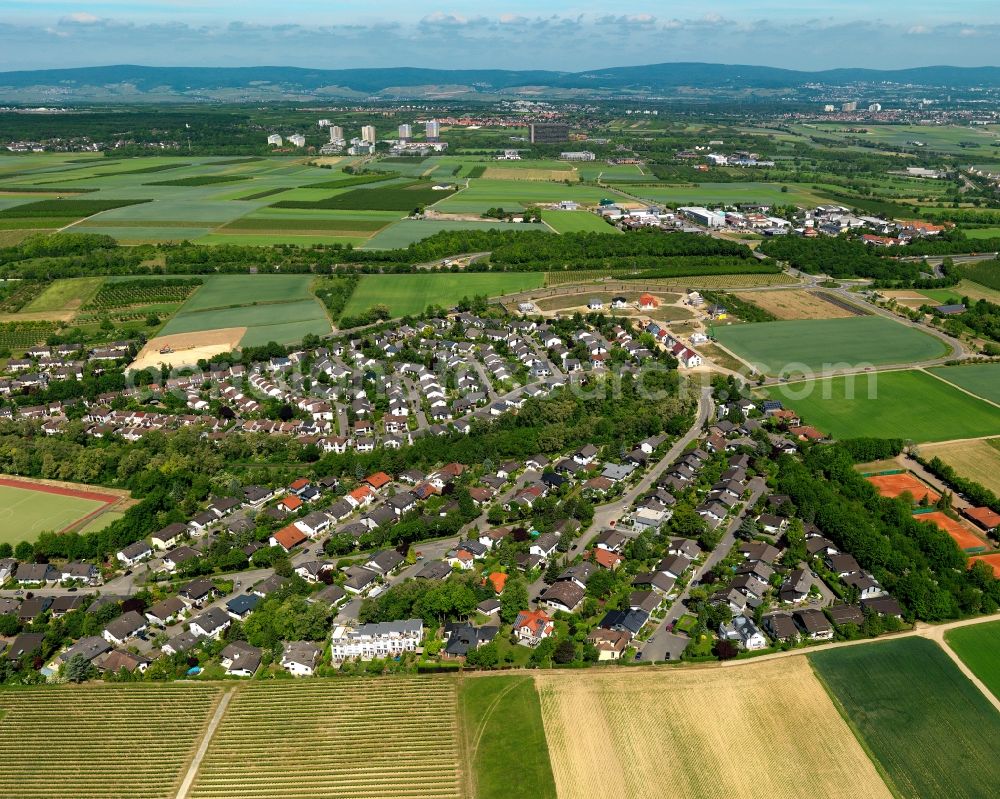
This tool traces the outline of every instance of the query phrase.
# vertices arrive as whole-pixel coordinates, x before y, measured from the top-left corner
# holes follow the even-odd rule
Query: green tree
[[[519,576],[512,576],[506,583],[503,592],[500,597],[500,616],[502,621],[509,624],[514,622],[519,612],[529,608],[529,597],[527,587],[523,579]]]

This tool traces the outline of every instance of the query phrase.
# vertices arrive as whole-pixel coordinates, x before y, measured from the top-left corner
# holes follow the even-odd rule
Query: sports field
[[[19,481],[0,479],[0,542],[16,543],[24,540],[31,541],[42,531],[60,531],[86,519],[109,505],[118,501],[119,497],[83,490],[78,492],[71,489],[59,489],[39,484],[30,485]]]
[[[1000,363],[983,363],[936,368],[929,370],[935,375],[976,395],[1000,404]]]
[[[816,652],[808,658],[866,748],[872,753],[897,796],[916,799],[936,797],[995,797],[1000,773],[993,745],[1000,733],[1000,714],[934,642],[916,636],[889,641]]]
[[[482,295],[494,297],[540,287],[544,281],[544,273],[429,273],[427,274],[367,275],[362,277],[344,312],[345,316],[357,315],[378,304],[387,305],[394,316],[422,313],[428,305],[433,304],[449,308],[462,299]]]
[[[630,799],[748,797],[775,799],[805,797],[876,797],[888,799],[891,795],[876,770],[812,672],[804,656],[743,665],[737,669],[641,670],[537,673],[536,679],[542,702],[542,711],[559,799],[600,799],[618,797]]]
[[[616,234],[621,234],[620,230],[589,211],[552,210],[543,211],[542,217],[543,221],[559,233],[576,232],[598,232]]]
[[[764,390],[767,395],[799,413],[804,422],[838,438],[871,437],[909,439],[919,442],[947,441],[1000,434],[1000,415],[995,407],[960,391],[919,370],[874,373],[771,386]],[[768,325],[752,325],[756,328]]]
[[[209,275],[204,277],[203,285],[187,300],[178,312],[160,331],[160,336],[220,329],[248,328],[239,343],[245,346],[261,345],[273,341],[286,345],[299,341],[307,334],[323,335],[332,329],[323,305],[310,293],[311,275]]]
[[[979,483],[1000,496],[1000,437],[973,441],[927,445],[921,447],[921,456],[926,459],[937,457],[952,468],[961,476]]]
[[[941,511],[935,511],[930,513],[914,515],[914,518],[922,522],[932,523],[948,534],[963,551],[970,552],[982,551],[988,548],[985,542],[970,530],[968,526],[951,518]]]
[[[938,339],[883,317],[869,316],[835,319],[812,319],[772,322],[744,325],[715,326],[715,334],[721,344],[769,375],[817,373],[843,366],[906,364],[937,358],[946,354],[946,346]]]
[[[945,633],[945,642],[990,690],[995,696],[1000,697],[1000,622],[992,622],[952,628]]]
[[[925,498],[930,503],[936,503],[940,497],[938,493],[923,483],[908,471],[900,474],[873,475],[866,478],[877,490],[882,497],[896,498],[905,493],[909,493],[915,504]]]

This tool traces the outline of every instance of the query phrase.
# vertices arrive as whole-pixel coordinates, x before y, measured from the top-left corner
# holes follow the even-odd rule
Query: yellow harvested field
[[[967,441],[920,445],[920,456],[926,459],[937,457],[950,466],[961,476],[979,483],[995,493],[1000,494],[1000,451],[997,447],[999,439]]]
[[[848,310],[826,300],[816,293],[803,290],[783,290],[737,293],[736,297],[753,304],[771,313],[781,320],[845,318],[856,315]]]
[[[576,170],[564,170],[492,167],[486,168],[482,176],[483,179],[489,179],[511,181],[567,181],[576,182],[580,179]]]
[[[659,799],[663,797],[731,797],[773,799],[804,797],[889,799],[893,796],[803,657],[788,657],[754,664],[742,664],[738,670],[728,668],[631,670],[627,673],[560,673],[535,676],[559,799]]]
[[[216,356],[234,350],[246,332],[246,326],[220,329],[162,336],[149,340],[140,352],[129,368],[135,370],[142,370],[164,364],[173,367],[195,365],[201,359],[210,360]],[[161,353],[165,348],[172,351]]]

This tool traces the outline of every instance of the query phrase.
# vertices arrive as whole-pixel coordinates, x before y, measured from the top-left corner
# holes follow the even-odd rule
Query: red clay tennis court
[[[913,496],[914,502],[919,502],[925,495],[930,503],[934,503],[940,498],[939,494],[914,477],[911,473],[906,473],[870,476],[865,478],[877,489],[882,496],[892,498],[898,497],[904,493],[908,492]]]
[[[975,561],[981,561],[988,564],[992,568],[995,577],[1000,578],[1000,553],[993,553],[995,554],[983,555],[976,555],[969,558],[969,567],[971,568]]]
[[[952,537],[961,549],[966,550],[982,549],[986,546],[984,542],[961,523],[953,519],[942,512],[937,511],[925,514],[920,514],[913,517],[919,521],[932,522]]]

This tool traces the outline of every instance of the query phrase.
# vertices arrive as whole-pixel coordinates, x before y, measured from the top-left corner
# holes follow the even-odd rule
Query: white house
[[[336,626],[331,637],[332,660],[335,664],[351,658],[369,660],[377,658],[396,657],[405,652],[417,651],[423,636],[423,624],[419,618],[373,624],[363,624],[356,628],[345,626]]]
[[[751,619],[743,616],[737,616],[728,624],[722,624],[719,628],[719,637],[739,643],[743,648],[749,651],[754,651],[767,648],[768,644],[767,639]]]
[[[321,653],[319,648],[310,642],[303,641],[285,642],[281,665],[294,676],[312,676]]]

